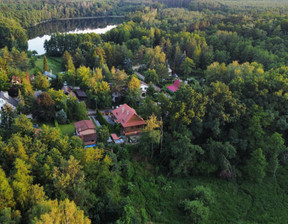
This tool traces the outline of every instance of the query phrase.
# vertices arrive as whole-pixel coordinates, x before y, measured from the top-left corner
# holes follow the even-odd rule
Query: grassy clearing
[[[56,127],[60,132],[63,136],[68,136],[70,137],[74,135],[75,131],[75,127],[73,121],[72,123],[61,125],[57,123],[59,122],[54,122],[56,123],[45,123],[39,124],[39,129],[43,129],[43,127],[44,125],[55,128]]]
[[[59,125],[58,124],[60,131],[61,129],[62,134],[65,135],[69,136],[70,137],[74,135],[75,131],[75,127],[73,123],[69,123],[71,124]]]
[[[48,66],[51,71],[52,69],[52,73],[54,74],[57,74],[62,71],[63,71],[62,64],[62,58],[60,57],[47,57],[48,61]],[[29,71],[32,75],[33,72],[34,74],[35,68],[41,71],[43,70],[43,60],[44,56],[42,55],[36,57],[35,66],[34,68],[29,70]]]

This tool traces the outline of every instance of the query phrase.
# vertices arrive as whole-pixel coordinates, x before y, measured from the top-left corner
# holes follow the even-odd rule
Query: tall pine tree
[[[48,62],[46,55],[44,55],[43,62],[43,72],[48,71],[49,71]]]

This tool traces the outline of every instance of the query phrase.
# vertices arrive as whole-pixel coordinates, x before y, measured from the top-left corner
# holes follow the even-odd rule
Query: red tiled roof
[[[88,129],[95,129],[95,127],[94,123],[90,120],[83,120],[81,121],[75,122],[74,125],[77,131],[79,132],[84,131]]]
[[[113,140],[119,140],[119,137],[114,133],[112,133],[111,136]]]
[[[181,84],[182,83],[178,80],[175,80],[173,84],[174,85],[172,85],[166,87],[173,92],[176,92],[179,88]]]
[[[134,109],[130,107],[126,104],[124,104],[119,107],[113,110],[112,112],[115,117],[116,117],[116,121],[122,125],[124,127],[128,127],[141,125],[145,125],[146,123],[143,119],[143,118],[138,115]],[[130,120],[134,117],[136,120],[133,119],[131,122]]]

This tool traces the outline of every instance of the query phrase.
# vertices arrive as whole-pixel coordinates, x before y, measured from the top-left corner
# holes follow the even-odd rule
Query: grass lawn
[[[36,123],[39,125],[39,129],[43,129],[43,127],[44,125],[55,128],[55,127],[61,132],[63,136],[67,136],[66,135],[70,137],[74,135],[75,131],[75,129],[74,122],[67,124],[61,125],[55,122],[56,123]]]
[[[58,125],[60,130],[61,130],[62,134],[64,135],[73,136],[75,132],[75,127],[73,123],[69,123],[71,124],[60,125],[60,124]]]
[[[48,61],[48,66],[51,71],[52,69],[52,73],[54,74],[57,74],[62,71],[63,71],[62,65],[62,61],[61,57],[47,57]],[[43,68],[43,55],[40,56],[37,56],[36,59],[35,64],[35,68],[30,69],[29,72],[30,73],[32,74],[37,66],[42,72]]]

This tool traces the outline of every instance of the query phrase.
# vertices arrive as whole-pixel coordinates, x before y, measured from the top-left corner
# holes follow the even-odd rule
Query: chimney
[[[122,108],[122,115],[124,113],[125,109],[124,105]]]

